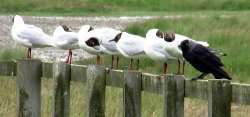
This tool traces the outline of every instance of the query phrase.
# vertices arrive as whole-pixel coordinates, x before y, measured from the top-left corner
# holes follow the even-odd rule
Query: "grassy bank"
[[[160,0],[42,0],[44,1],[38,0],[24,0],[20,1],[14,0],[2,0],[0,6],[0,13],[21,13],[34,14],[39,12],[39,14],[69,14],[88,15],[93,13],[98,14],[108,14],[130,12],[155,12],[162,11],[160,12],[167,11],[229,11],[250,10],[250,1],[246,0],[235,1],[235,0],[190,0]]]

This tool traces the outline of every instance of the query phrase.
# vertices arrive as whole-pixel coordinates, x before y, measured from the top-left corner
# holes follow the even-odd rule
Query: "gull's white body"
[[[158,30],[159,29],[152,29],[148,31],[146,35],[146,40],[144,45],[144,49],[147,56],[152,59],[156,61],[159,61],[166,62],[170,59],[178,59],[176,58],[171,56],[165,51],[164,50],[162,44],[163,42],[164,44],[164,39],[162,38],[157,37],[156,34]]]
[[[55,46],[65,50],[72,49],[77,49],[79,48],[78,41],[78,34],[75,32],[70,32],[64,31],[64,30],[62,26],[58,26],[55,30],[53,34],[53,37]]]
[[[90,32],[92,31],[88,32],[91,27],[89,26],[91,25],[85,25],[81,27],[78,33],[78,40],[80,48],[89,53],[89,54],[98,55],[103,54],[103,52],[102,52],[100,47],[99,46],[91,47],[86,44],[86,41],[90,39],[93,34]]]
[[[111,55],[115,55],[119,54],[119,53],[116,47],[116,42],[112,41],[109,41],[115,38],[117,34],[121,33],[121,31],[111,28],[97,28],[99,29],[95,29],[89,32],[90,33],[90,37],[94,37],[98,39],[100,44],[100,50],[104,53],[110,54]]]
[[[165,51],[171,56],[182,59],[184,59],[182,55],[182,51],[181,50],[178,46],[180,45],[183,40],[191,40],[202,45],[206,46],[206,47],[210,45],[206,42],[202,41],[196,41],[190,38],[179,34],[175,34],[175,38],[174,41],[170,42],[168,42],[164,41],[162,44],[162,46],[164,50]]]
[[[18,43],[24,46],[32,48],[39,48],[43,47],[54,46],[53,39],[52,37],[44,33],[42,29],[33,25],[29,25],[24,23],[23,18],[18,15],[17,14],[14,18],[14,22],[11,30],[11,34],[14,40]]]
[[[122,32],[121,38],[120,39],[117,43],[116,46],[118,51],[124,56],[128,58],[132,58],[132,59],[136,58],[145,57],[146,55],[144,49],[145,38],[144,38],[140,36],[130,34],[126,32]]]

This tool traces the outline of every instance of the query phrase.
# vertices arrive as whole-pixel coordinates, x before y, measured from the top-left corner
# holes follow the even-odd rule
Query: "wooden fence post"
[[[215,79],[213,79],[208,81],[208,117],[231,117],[231,110],[232,92],[232,88],[229,80],[219,79],[221,80]]]
[[[127,117],[140,117],[141,115],[141,83],[142,81],[141,76],[141,72],[135,71],[124,71],[124,83],[123,94],[124,116]]]
[[[184,80],[183,76],[171,75],[166,75],[168,76],[164,77],[163,90],[163,99],[164,109],[163,116],[166,117],[184,117]]]
[[[41,71],[42,63],[40,60],[32,59],[18,59],[17,62],[17,107],[17,113],[18,117],[40,117],[41,115]]]
[[[53,100],[52,104],[53,108],[53,117],[69,117],[70,115],[70,78],[71,74],[70,69],[70,64],[66,64],[62,62],[55,62],[53,66],[53,73],[54,85]]]
[[[86,104],[86,111],[87,117],[104,117],[105,115],[105,100],[106,82],[106,68],[102,66],[98,66],[90,65],[87,68],[87,80],[86,85],[87,83],[86,96],[87,99]]]

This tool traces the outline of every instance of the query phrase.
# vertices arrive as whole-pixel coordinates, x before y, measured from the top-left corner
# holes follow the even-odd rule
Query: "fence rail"
[[[163,95],[164,112],[162,116],[169,117],[184,117],[184,97],[189,98],[207,100],[208,102],[208,117],[227,117],[231,116],[231,103],[250,105],[250,85],[233,83],[227,80],[218,80],[214,79],[210,80],[195,81],[185,80],[184,76],[176,75],[167,75],[160,78],[156,75],[147,73],[142,73],[138,71],[133,71],[111,70],[108,73],[105,67],[101,66],[87,65],[89,66],[79,65],[72,65],[61,63],[55,63],[41,62],[40,60],[32,59],[20,59],[16,61],[0,61],[0,75],[5,76],[17,76],[17,82],[18,88],[17,97],[17,108],[19,116],[31,115],[34,116],[40,116],[41,102],[41,78],[54,78],[53,107],[53,116],[68,117],[70,110],[70,81],[75,81],[85,83],[87,88],[86,99],[86,113],[88,117],[103,117],[105,112],[105,87],[108,86],[120,88],[123,88],[124,98],[123,96],[124,112],[124,117],[141,117],[141,91],[144,91],[153,93]]]

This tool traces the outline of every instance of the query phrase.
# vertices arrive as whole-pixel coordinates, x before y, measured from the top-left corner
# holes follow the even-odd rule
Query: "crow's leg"
[[[200,80],[204,78],[208,73],[204,73],[206,72],[203,73],[196,78],[192,78],[191,80]]]

